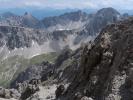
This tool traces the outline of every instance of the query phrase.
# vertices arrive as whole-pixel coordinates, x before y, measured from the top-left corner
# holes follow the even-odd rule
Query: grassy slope
[[[11,57],[7,59],[4,59],[6,60],[0,62],[0,86],[4,86],[7,87],[11,81],[10,79],[12,78],[12,80],[16,78],[18,74],[25,70],[29,65],[31,65],[43,62],[44,61],[48,61],[52,63],[54,63],[55,60],[58,55],[57,53],[51,53],[47,54],[44,54],[36,56],[30,59],[26,59],[22,57],[18,56]],[[4,75],[1,74],[4,73]]]

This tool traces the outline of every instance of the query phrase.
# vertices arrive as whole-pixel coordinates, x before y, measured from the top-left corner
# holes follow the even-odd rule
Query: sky
[[[67,9],[65,8],[74,9],[76,8],[81,9],[98,9],[106,7],[112,7],[118,9],[120,9],[133,10],[133,0],[0,0],[0,9],[9,8],[23,8],[28,7],[41,8],[39,9],[43,8],[47,8],[62,9]]]

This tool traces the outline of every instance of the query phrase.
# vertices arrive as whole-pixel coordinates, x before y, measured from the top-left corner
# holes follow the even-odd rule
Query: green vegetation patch
[[[10,57],[0,62],[0,86],[8,87],[11,81],[13,81],[19,74],[25,70],[30,66],[36,64],[38,64],[44,61],[48,61],[49,62],[54,63],[56,59],[58,56],[58,54],[54,52],[51,53],[38,55],[31,58],[32,59],[27,59],[21,56],[16,56]]]

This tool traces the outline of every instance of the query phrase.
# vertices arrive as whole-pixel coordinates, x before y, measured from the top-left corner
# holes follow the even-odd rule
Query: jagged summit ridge
[[[81,60],[81,65],[79,69],[79,72],[70,86],[67,91],[64,98],[61,100],[76,100],[73,98],[78,98],[74,96],[77,92],[81,97],[83,96],[87,96],[92,98],[95,100],[111,100],[109,99],[119,100],[123,99],[124,100],[130,100],[133,98],[132,95],[132,67],[132,61],[133,63],[132,55],[133,45],[132,47],[133,39],[132,41],[133,35],[133,29],[132,31],[133,25],[133,18],[130,18],[127,20],[106,26],[101,32],[100,34],[91,45],[89,44],[84,48]]]

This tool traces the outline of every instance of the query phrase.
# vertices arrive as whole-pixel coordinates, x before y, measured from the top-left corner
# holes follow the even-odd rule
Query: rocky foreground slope
[[[100,35],[96,38],[94,42],[91,46],[87,46],[84,48],[81,60],[81,64],[79,69],[79,73],[76,75],[75,79],[61,98],[61,100],[81,100],[81,98],[85,96],[90,97],[95,100],[132,100],[133,98],[133,70],[133,58],[132,60],[133,54],[133,18],[129,18],[129,19],[118,23],[109,25],[101,31]],[[88,100],[90,99],[86,99],[84,100]]]

